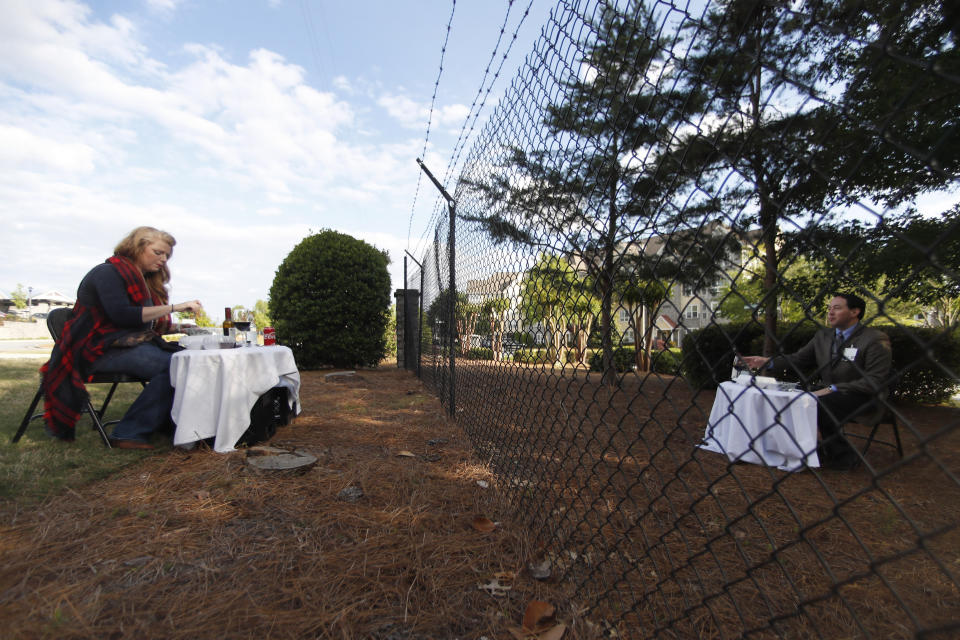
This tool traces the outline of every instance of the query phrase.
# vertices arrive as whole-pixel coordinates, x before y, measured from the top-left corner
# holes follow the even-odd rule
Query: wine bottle
[[[226,306],[224,320],[222,325],[223,333],[224,337],[235,337],[234,328],[234,324],[232,320],[232,309]]]

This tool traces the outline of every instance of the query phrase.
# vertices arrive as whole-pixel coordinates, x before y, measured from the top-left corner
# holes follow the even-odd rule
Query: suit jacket
[[[794,368],[804,372],[816,369],[815,377],[819,377],[825,385],[835,385],[838,392],[861,393],[882,399],[886,398],[890,381],[889,375],[892,364],[892,352],[889,337],[884,333],[859,323],[850,338],[841,345],[837,356],[832,356],[831,348],[836,330],[829,327],[819,330],[810,342],[795,353],[775,358],[773,362],[774,369]]]

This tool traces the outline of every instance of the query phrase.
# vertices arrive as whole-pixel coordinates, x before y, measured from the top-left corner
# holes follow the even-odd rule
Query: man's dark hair
[[[866,307],[866,303],[864,299],[854,294],[846,293],[834,293],[832,297],[839,297],[844,299],[849,309],[854,310],[859,310],[858,321],[863,321]]]

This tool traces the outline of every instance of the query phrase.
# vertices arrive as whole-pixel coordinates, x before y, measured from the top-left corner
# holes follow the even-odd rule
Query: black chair
[[[869,436],[862,436],[848,433],[848,437],[865,439],[866,443],[862,451],[864,458],[874,442],[881,445],[888,446],[896,449],[901,460],[904,454],[896,412],[891,403],[895,389],[895,385],[891,385],[886,400],[882,401],[884,410],[855,418],[851,421],[871,428]],[[882,425],[888,425],[892,428],[893,441],[877,439],[877,433]]]
[[[117,420],[104,422],[103,418],[116,389],[121,383],[138,383],[143,387],[147,385],[147,380],[125,374],[103,373],[95,373],[86,384],[112,384],[99,411],[94,407],[88,395],[84,411],[90,415],[93,423],[93,428],[97,430],[106,446],[111,449],[110,440],[105,431],[105,427],[120,421]],[[65,324],[71,313],[71,308],[62,307],[52,310],[47,317],[47,327],[54,341],[58,340]],[[43,417],[43,413],[34,413],[42,397],[42,383],[36,393],[12,441],[17,443],[32,420]]]
[[[875,442],[879,444],[892,447],[896,449],[901,460],[904,454],[900,435],[899,426],[895,412],[888,404],[882,415],[879,419],[872,423],[872,427],[863,450],[863,454],[865,457],[871,445]],[[894,438],[894,442],[877,439],[876,436],[879,429],[884,424],[890,425]]]

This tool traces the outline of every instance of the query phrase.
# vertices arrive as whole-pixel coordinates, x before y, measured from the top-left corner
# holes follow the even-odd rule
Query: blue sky
[[[331,228],[363,239],[390,253],[394,289],[401,286],[404,249],[413,251],[433,211],[435,191],[424,179],[414,206],[419,170],[414,160],[421,153],[452,0],[158,0],[83,2],[72,0],[4,0],[0,43],[0,289],[11,291],[18,283],[38,291],[59,289],[71,297],[85,272],[109,255],[117,241],[135,226],[146,224],[170,231],[178,240],[171,263],[173,300],[200,298],[212,317],[222,317],[223,307],[266,299],[276,266],[309,231]],[[444,173],[507,14],[508,0],[457,0],[433,115],[426,161],[437,176]],[[532,6],[478,122],[477,133],[531,48],[555,3],[551,0],[515,0],[495,68],[528,4]]]

